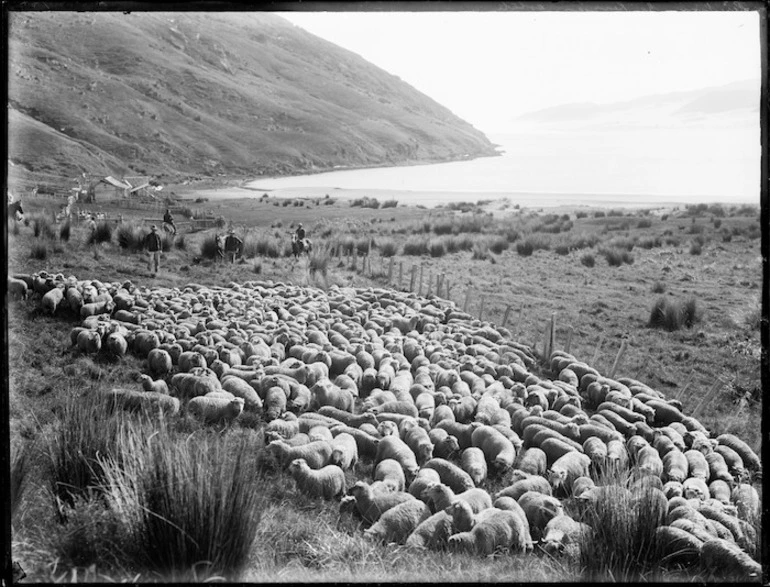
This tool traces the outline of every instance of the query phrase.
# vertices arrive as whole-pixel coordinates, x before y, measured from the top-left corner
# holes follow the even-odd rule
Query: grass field
[[[31,225],[8,222],[8,274],[40,271],[160,287],[182,287],[188,283],[220,285],[257,279],[313,286],[389,286],[445,296],[473,315],[507,326],[516,340],[542,352],[546,327],[555,324],[555,349],[565,349],[604,373],[635,378],[682,402],[684,412],[696,416],[715,435],[733,432],[759,453],[761,434],[760,326],[762,281],[758,209],[749,207],[701,206],[655,211],[529,211],[501,202],[430,209],[402,205],[369,208],[331,199],[285,201],[268,198],[182,204],[190,209],[207,208],[221,218],[220,227],[180,235],[166,246],[158,276],[150,274],[145,254],[118,243],[119,227],[107,241],[90,243],[84,227],[75,223],[63,234],[42,199],[24,206]],[[465,555],[414,552],[403,546],[375,544],[362,538],[359,521],[335,503],[303,496],[288,477],[243,456],[261,454],[261,420],[244,414],[224,435],[184,415],[161,426],[164,451],[146,440],[152,421],[77,401],[104,387],[135,386],[148,364],[131,354],[119,359],[81,353],[70,345],[69,332],[81,320],[68,312],[46,315],[35,297],[9,305],[9,409],[13,476],[13,555],[32,581],[191,580],[220,577],[251,582],[274,581],[582,581],[588,577],[615,580],[617,568],[587,568],[578,561],[552,558],[542,553],[477,558]],[[194,543],[168,551],[192,553],[193,559],[179,558],[170,570],[140,544],[169,542],[146,522],[116,512],[137,512],[147,491],[138,485],[140,469],[165,480],[182,479],[183,494],[200,497],[182,512],[169,511],[168,516],[203,514],[211,500],[228,504],[228,511],[211,518],[250,521],[232,534],[242,541],[228,549],[228,559],[214,546],[222,529],[206,523]],[[206,257],[204,243],[231,226],[244,238],[244,257],[230,265]],[[624,580],[711,580],[696,569],[650,564],[621,575]],[[288,255],[289,234],[302,221],[314,246],[313,255],[296,260]],[[216,463],[219,482],[204,486],[194,455],[199,463]],[[120,210],[126,223],[136,223],[127,234],[143,233],[145,212]],[[62,482],[81,490],[57,494],[57,475],[63,470],[81,471],[78,478]],[[363,460],[347,480],[372,476],[371,464]],[[486,488],[491,492],[504,486],[506,480],[493,477]],[[105,203],[99,207],[110,218],[118,214]]]

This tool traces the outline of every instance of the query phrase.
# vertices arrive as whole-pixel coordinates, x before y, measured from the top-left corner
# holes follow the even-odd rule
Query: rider
[[[173,234],[176,234],[176,227],[172,216],[169,209],[167,208],[163,218],[163,223],[171,228]]]
[[[296,236],[297,240],[301,242],[304,241],[306,234],[302,224],[303,223],[299,223],[297,228],[296,231]]]

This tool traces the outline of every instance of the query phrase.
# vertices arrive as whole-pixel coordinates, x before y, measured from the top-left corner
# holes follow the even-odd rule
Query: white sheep
[[[528,491],[519,497],[518,502],[521,507],[524,511],[528,522],[532,538],[536,540],[540,538],[545,527],[550,520],[558,515],[564,515],[564,510],[562,504],[557,498],[534,491]]]
[[[364,520],[369,523],[375,523],[381,516],[385,512],[402,502],[416,499],[413,495],[403,492],[397,492],[387,491],[375,493],[369,485],[364,482],[360,481],[354,484],[348,492],[355,500],[356,509]]]
[[[348,433],[342,433],[332,438],[331,443],[332,450],[330,458],[330,463],[335,464],[344,470],[353,469],[358,461],[358,449],[356,441],[354,437]]]
[[[588,476],[591,462],[590,458],[585,454],[572,451],[557,459],[552,465],[549,474],[549,481],[554,490],[562,490],[569,494],[571,493],[573,481],[579,477],[584,476]]]
[[[510,497],[518,501],[521,496],[528,492],[538,492],[550,496],[552,495],[551,485],[548,480],[541,476],[533,475],[523,479],[519,479],[515,481],[510,485],[497,492],[496,497],[501,497],[505,496]]]
[[[381,481],[389,486],[394,491],[405,491],[406,481],[404,471],[400,463],[393,459],[388,459],[381,460],[375,467],[373,478],[376,481]]]
[[[102,338],[97,331],[89,329],[79,331],[77,335],[77,343],[78,349],[85,353],[96,353],[101,349],[102,343]]]
[[[288,468],[289,472],[302,492],[313,497],[321,497],[325,499],[331,499],[345,494],[345,475],[343,470],[335,465],[327,465],[319,469],[312,469],[304,459],[298,458],[291,461]]]
[[[277,386],[275,386],[268,389],[263,402],[264,416],[265,421],[269,422],[280,417],[283,412],[286,411],[288,398],[283,389]]]
[[[761,504],[757,490],[751,485],[747,483],[739,483],[733,488],[731,496],[733,502],[737,508],[738,517],[742,519],[750,522],[755,520],[759,517],[761,509]]]
[[[531,548],[531,538],[525,524],[517,514],[511,511],[492,509],[489,515],[485,516],[483,520],[477,522],[470,531],[460,532],[449,537],[449,550],[484,556],[493,554],[499,549],[510,550],[514,552],[523,552]]]
[[[430,486],[441,482],[439,474],[436,470],[429,468],[421,468],[406,490],[420,500],[427,501],[427,496],[426,491]]]
[[[580,548],[593,532],[590,526],[582,522],[578,522],[569,516],[565,515],[559,515],[549,520],[544,529],[541,544],[545,552],[551,555],[565,555],[571,558],[577,558],[580,554]]]
[[[460,493],[475,486],[472,479],[468,473],[452,462],[444,459],[434,457],[423,466],[429,468],[436,470],[440,476],[441,482],[448,486],[456,493]]]
[[[244,399],[244,409],[247,411],[255,411],[263,408],[263,403],[257,392],[251,385],[241,378],[233,375],[226,375],[220,379],[222,389],[229,392],[235,396],[240,397]]]
[[[195,351],[183,351],[178,358],[177,365],[180,372],[188,372],[195,367],[207,367],[206,361],[202,354]]]
[[[404,471],[405,477],[410,481],[416,474],[419,468],[416,457],[407,444],[396,435],[389,435],[379,440],[374,461],[375,466],[381,461],[385,459],[394,459],[399,463]]]
[[[460,467],[469,474],[476,487],[485,481],[488,473],[487,462],[486,458],[482,449],[477,447],[469,447],[461,452]]]
[[[171,372],[173,365],[172,359],[170,355],[167,351],[158,348],[154,348],[148,352],[147,358],[150,373],[161,376]]]
[[[427,431],[415,422],[406,429],[402,437],[403,439],[415,455],[418,465],[422,465],[433,457],[434,446]]]
[[[428,488],[426,492],[429,506],[433,504],[432,511],[439,511],[447,508],[455,502],[460,501],[468,503],[474,514],[486,509],[492,507],[492,500],[487,491],[481,488],[472,488],[456,495],[446,484],[438,483]]]
[[[28,295],[29,288],[26,282],[20,279],[8,276],[7,281],[7,289],[10,299],[19,300],[26,300]]]
[[[762,566],[736,544],[727,540],[719,538],[713,538],[703,542],[700,559],[705,569],[721,576],[735,577],[737,573],[746,578],[759,578],[762,574]]]
[[[385,512],[381,516],[371,527],[364,531],[364,537],[400,544],[404,543],[417,527],[431,515],[427,505],[422,501],[414,499],[405,501],[396,505]]]
[[[310,442],[306,444],[298,446],[291,446],[282,440],[274,440],[267,445],[266,450],[267,454],[275,459],[278,464],[284,467],[288,466],[295,459],[302,458],[312,469],[319,469],[329,464],[332,451],[331,445],[328,441],[322,440]]]
[[[165,395],[151,392],[129,389],[113,388],[106,392],[112,404],[116,405],[128,410],[138,410],[143,409],[151,412],[155,412],[159,410],[162,414],[174,415],[178,413],[180,404],[178,399]]]
[[[126,354],[128,347],[125,337],[119,333],[113,332],[108,335],[104,341],[104,345],[108,352],[117,357],[121,357]]]
[[[187,404],[187,408],[190,413],[208,423],[229,422],[237,418],[243,411],[244,402],[242,398],[235,398],[231,400],[224,398],[197,396],[190,399]]]
[[[426,548],[432,550],[437,550],[445,548],[448,542],[449,537],[454,533],[454,529],[452,516],[447,511],[443,510],[433,514],[418,525],[406,540],[406,546],[414,548]]]
[[[163,379],[154,380],[147,375],[143,374],[140,377],[140,381],[144,390],[162,394],[169,395],[169,391],[167,383]]]
[[[221,391],[221,384],[215,375],[210,376],[206,375],[196,375],[192,373],[178,373],[173,375],[170,381],[171,387],[176,390],[176,394],[184,398],[190,398],[204,395],[212,391]]]

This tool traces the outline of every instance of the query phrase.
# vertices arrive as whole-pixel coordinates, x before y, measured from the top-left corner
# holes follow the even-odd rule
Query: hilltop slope
[[[169,181],[198,176],[248,176],[297,173],[343,166],[377,165],[454,159],[495,154],[494,146],[482,133],[406,83],[352,53],[323,40],[269,13],[215,13],[15,12],[9,16],[9,170],[11,178],[47,180],[72,177],[85,170],[95,174],[148,174]]]

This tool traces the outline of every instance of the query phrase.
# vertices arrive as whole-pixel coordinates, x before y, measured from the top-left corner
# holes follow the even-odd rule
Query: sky
[[[501,123],[521,114],[556,105],[579,102],[610,103],[646,95],[716,86],[747,79],[761,79],[759,17],[757,12],[709,12],[687,11],[640,12],[454,12],[284,12],[279,14],[309,32],[352,51],[418,89],[484,132],[500,128]]]

